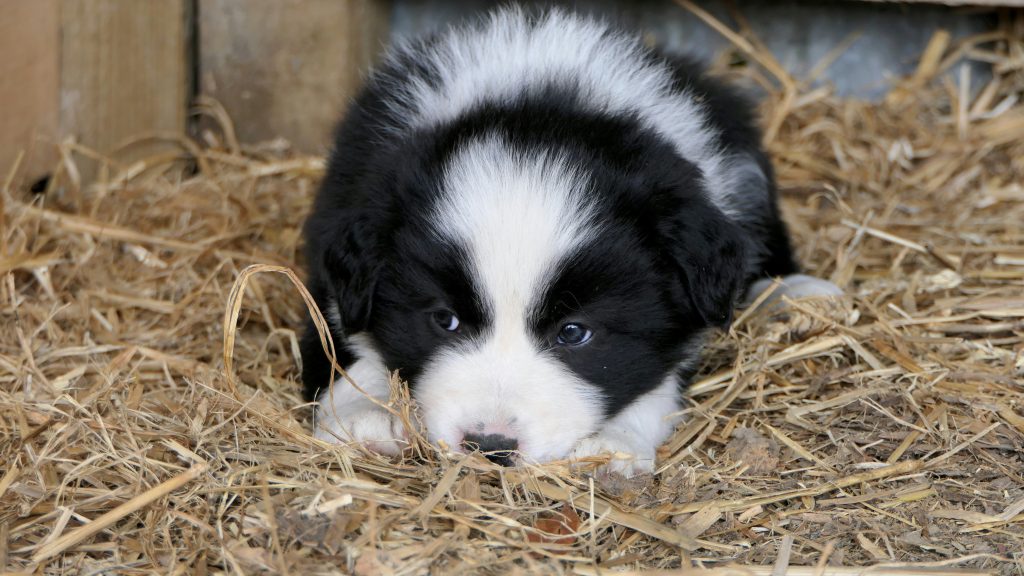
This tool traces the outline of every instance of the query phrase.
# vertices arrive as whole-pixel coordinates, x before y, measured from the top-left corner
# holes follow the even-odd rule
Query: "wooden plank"
[[[75,136],[80,143],[106,154],[112,154],[129,139],[148,134],[161,133],[184,134],[186,127],[191,76],[188,39],[190,10],[188,0],[165,0],[141,2],[137,0],[63,0],[61,6],[61,57],[60,130],[62,134]],[[132,147],[128,153],[117,153],[115,160],[126,163],[165,146],[151,144],[144,147]],[[85,163],[81,166],[86,180],[94,166]]]
[[[52,168],[56,158],[54,144],[57,138],[58,118],[59,51],[59,19],[58,0],[4,0],[0,11],[0,88],[0,181],[4,181],[20,152],[25,153],[18,176],[20,180],[31,182]]]
[[[241,142],[254,142],[283,137],[302,151],[320,153],[327,149],[331,133],[346,104],[360,84],[362,76],[384,44],[389,12],[389,3],[377,0],[198,0],[200,90],[223,104],[234,123]]]

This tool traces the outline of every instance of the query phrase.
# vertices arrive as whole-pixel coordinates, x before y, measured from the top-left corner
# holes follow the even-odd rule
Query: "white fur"
[[[524,156],[492,136],[475,142],[456,153],[446,173],[441,200],[434,213],[436,233],[467,247],[474,279],[492,322],[482,334],[460,346],[443,350],[429,362],[418,380],[415,391],[431,441],[444,440],[449,446],[458,447],[465,432],[499,433],[517,438],[522,456],[540,461],[564,457],[579,438],[596,430],[603,416],[599,391],[576,375],[537,343],[528,328],[530,317],[539,303],[556,267],[581,246],[597,230],[582,188],[587,179],[559,158],[546,156]]]
[[[633,403],[603,425],[597,433],[580,441],[571,453],[574,460],[601,454],[611,454],[615,456],[604,469],[629,476],[653,472],[657,448],[672,432],[678,420],[679,401],[678,381],[675,376],[668,376],[659,387],[636,399]]]
[[[330,326],[336,331],[342,331],[342,320],[338,302],[332,297],[328,302],[325,312],[325,318]]]
[[[757,164],[747,155],[728,156],[717,143],[718,133],[709,123],[706,110],[690,93],[673,86],[672,71],[667,63],[652,57],[637,37],[614,30],[603,22],[558,10],[550,11],[534,24],[520,8],[497,10],[483,25],[451,29],[425,51],[419,44],[399,45],[393,57],[403,55],[425,62],[441,77],[438,83],[417,76],[409,83],[394,86],[395,99],[391,104],[399,118],[405,119],[414,127],[428,127],[454,118],[484,101],[506,102],[522,94],[536,93],[552,83],[578,87],[583,107],[614,115],[635,114],[644,125],[670,141],[682,157],[696,164],[705,175],[712,202],[733,218],[750,212],[741,208],[752,202],[759,204],[765,199],[737,198],[740,181],[755,171],[765,178]]]
[[[351,442],[363,444],[375,452],[392,455],[400,454],[403,444],[402,439],[406,437],[402,424],[388,412],[373,402],[368,396],[386,405],[390,396],[390,373],[366,335],[359,332],[348,339],[348,344],[358,358],[347,370],[348,375],[366,394],[361,393],[343,377],[336,379],[334,385],[320,394],[316,414],[315,437],[321,440],[338,443]]]

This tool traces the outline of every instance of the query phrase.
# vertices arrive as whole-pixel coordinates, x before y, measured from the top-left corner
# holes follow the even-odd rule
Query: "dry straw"
[[[298,396],[296,331],[310,310],[297,276],[299,227],[324,164],[321,160],[237,143],[227,116],[215,102],[203,101],[200,111],[221,124],[195,141],[154,134],[180,151],[125,166],[66,141],[55,176],[41,196],[27,192],[14,166],[4,181],[0,230],[0,567],[14,573],[310,574],[541,573],[685,575],[707,566],[724,575],[1024,574],[1024,102],[1024,21],[1017,13],[986,34],[957,41],[937,33],[911,77],[899,81],[880,104],[839,99],[828,88],[790,78],[744,26],[731,31],[685,0],[679,2],[727,35],[751,66],[728,69],[769,89],[763,113],[791,228],[809,271],[844,286],[848,296],[838,303],[792,302],[784,311],[741,313],[731,331],[714,338],[684,411],[685,421],[662,451],[657,475],[630,481],[579,474],[561,463],[516,470],[499,469],[477,456],[449,456],[415,436],[409,458],[397,462],[311,438],[311,410]],[[100,160],[109,178],[81,188],[76,164]],[[392,407],[412,426],[417,414],[397,380]],[[994,75],[980,79],[958,64],[963,59],[993,63]]]

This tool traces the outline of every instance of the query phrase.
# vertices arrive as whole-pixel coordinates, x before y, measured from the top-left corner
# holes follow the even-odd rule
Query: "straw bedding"
[[[685,410],[686,421],[663,449],[659,474],[628,481],[572,472],[562,463],[527,469],[500,469],[477,456],[444,456],[420,441],[402,463],[311,439],[311,408],[298,397],[296,332],[308,310],[287,269],[299,270],[299,228],[324,162],[290,153],[281,143],[245,148],[235,141],[227,116],[212,101],[199,104],[214,126],[193,141],[150,135],[176,144],[181,150],[126,166],[111,164],[99,185],[79,186],[76,167],[96,156],[68,141],[57,174],[43,193],[32,193],[11,174],[4,189],[0,258],[0,570],[37,574],[92,573],[600,573],[733,566],[732,573],[846,574],[842,566],[876,565],[876,573],[948,569],[1024,575],[1024,102],[1024,20],[1017,15],[989,34],[957,42],[937,33],[912,76],[898,81],[883,103],[847,101],[785,75],[754,38],[724,29],[737,46],[722,62],[771,90],[764,107],[767,140],[777,163],[786,213],[807,269],[846,288],[841,303],[797,302],[784,311],[740,314],[733,328],[714,339]],[[952,63],[962,57],[994,63],[994,77],[979,80]],[[395,405],[412,421],[416,413],[396,384]]]

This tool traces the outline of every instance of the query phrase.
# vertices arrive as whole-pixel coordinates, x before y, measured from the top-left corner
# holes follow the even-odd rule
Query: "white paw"
[[[802,274],[794,274],[780,279],[780,286],[774,290],[764,304],[774,303],[784,296],[794,300],[805,298],[820,297],[837,297],[843,294],[842,290],[832,282]],[[763,292],[771,287],[776,280],[767,278],[758,281],[751,285],[748,291],[747,302],[752,303]]]
[[[577,461],[586,458],[603,455],[612,457],[610,461],[600,467],[599,473],[605,473],[612,472],[620,474],[628,478],[645,473],[652,473],[654,469],[655,457],[655,446],[641,446],[639,442],[624,435],[605,431],[583,439],[575,446],[569,460]]]
[[[394,456],[399,455],[408,444],[408,435],[401,421],[390,413],[378,407],[367,408],[353,413],[332,414],[330,408],[321,407],[317,411],[318,422],[314,436],[320,440],[333,443],[353,443],[361,445],[374,452],[385,455]]]

